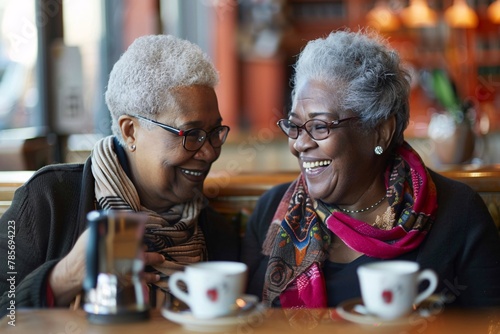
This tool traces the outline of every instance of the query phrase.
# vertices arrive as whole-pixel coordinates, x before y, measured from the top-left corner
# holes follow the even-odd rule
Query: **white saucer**
[[[210,319],[204,319],[196,318],[189,309],[181,311],[168,308],[163,308],[161,311],[162,315],[167,319],[181,325],[188,330],[202,332],[221,332],[237,326],[241,324],[246,324],[249,317],[258,312],[263,312],[263,305],[258,303],[258,297],[251,295],[244,295],[240,297],[249,307],[243,307],[240,311],[236,311],[232,315]]]
[[[419,304],[411,314],[405,317],[392,320],[388,320],[382,319],[374,315],[359,313],[361,312],[356,311],[358,305],[364,305],[360,298],[353,299],[340,303],[336,309],[339,316],[344,319],[359,324],[379,327],[382,326],[403,326],[408,325],[421,318],[425,318],[438,313],[443,309],[443,303],[439,296],[433,295]]]

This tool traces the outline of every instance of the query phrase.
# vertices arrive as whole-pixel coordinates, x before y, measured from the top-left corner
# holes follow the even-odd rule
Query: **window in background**
[[[35,69],[37,54],[37,30],[35,18],[35,1],[0,0],[0,126],[0,130],[31,127],[37,127],[42,125],[42,117],[38,102],[38,90],[36,86],[36,73]]]
[[[56,107],[58,114],[58,133],[63,134],[88,133],[94,132],[94,113],[97,105],[102,97],[98,89],[99,85],[100,57],[100,45],[102,34],[102,5],[100,0],[89,0],[83,1],[63,0],[63,21],[64,41],[52,46],[56,50],[55,65],[55,79]]]
[[[109,121],[106,116],[107,112],[99,112],[103,105],[103,86],[101,82],[103,74],[102,70],[106,63],[102,49],[105,31],[103,19],[104,4],[99,0],[88,0],[84,1],[70,0],[63,0],[63,29],[64,40],[56,42],[52,47],[55,56],[53,60],[54,82],[56,120],[55,125],[57,133],[67,137],[62,146],[63,161],[68,162],[84,162],[96,141],[109,131]]]

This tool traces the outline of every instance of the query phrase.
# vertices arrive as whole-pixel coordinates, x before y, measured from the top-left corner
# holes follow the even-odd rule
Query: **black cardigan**
[[[435,292],[446,295],[448,305],[468,307],[485,306],[500,306],[500,241],[499,234],[483,201],[478,194],[465,184],[446,178],[431,171],[431,176],[437,186],[438,210],[435,223],[424,241],[417,249],[397,258],[417,261],[422,268],[430,268],[436,271],[439,276],[439,284]],[[268,228],[277,207],[289,184],[283,184],[272,189],[262,196],[248,222],[242,249],[242,259],[249,267],[249,276],[248,293],[262,296],[268,259],[261,251]],[[362,256],[347,264],[340,264],[326,261],[323,265],[327,288],[328,306],[333,307],[348,299],[361,297],[356,270],[360,264],[380,260],[366,256]],[[274,306],[280,306],[276,300]]]
[[[94,178],[91,171],[91,162],[90,157],[85,164],[62,164],[46,166],[39,170],[22,186],[16,191],[11,206],[0,219],[0,317],[7,313],[7,308],[12,299],[9,295],[10,283],[7,279],[11,276],[15,277],[15,307],[46,307],[46,282],[49,273],[56,263],[70,251],[80,235],[86,228],[86,214],[95,208]],[[239,260],[239,235],[236,226],[217,213],[212,208],[208,207],[201,211],[199,223],[205,235],[209,260]],[[7,255],[9,250],[8,243],[8,225],[15,225],[15,276],[7,273],[14,271],[8,268]]]

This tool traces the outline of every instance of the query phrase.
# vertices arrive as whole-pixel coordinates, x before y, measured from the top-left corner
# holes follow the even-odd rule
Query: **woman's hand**
[[[152,265],[150,266],[162,264],[165,260],[164,256],[158,253],[154,252],[144,252],[144,264],[145,266]],[[146,283],[154,283],[159,281],[160,279],[160,275],[154,273],[148,272],[144,272],[143,274],[144,280],[145,278]]]
[[[89,231],[88,229],[83,232],[70,252],[62,259],[58,262],[49,275],[48,280],[54,295],[55,306],[65,306],[70,304],[77,294],[81,292],[82,286],[86,271],[86,249],[88,245]],[[166,260],[161,254],[154,252],[144,252],[144,265],[157,265],[162,263]],[[160,278],[159,274],[145,272],[143,277],[147,283],[159,282]]]
[[[49,275],[48,281],[54,294],[55,306],[62,306],[69,305],[76,295],[81,292],[83,281],[85,275],[86,259],[86,248],[88,244],[89,231],[88,229],[83,232],[70,252],[62,259],[58,262]]]

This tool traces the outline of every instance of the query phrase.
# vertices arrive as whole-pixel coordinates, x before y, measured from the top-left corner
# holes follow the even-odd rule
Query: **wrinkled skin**
[[[132,180],[138,192],[142,205],[149,209],[160,213],[167,210],[174,205],[188,201],[202,192],[203,184],[213,162],[217,160],[221,152],[221,148],[213,148],[207,140],[197,152],[186,151],[182,145],[182,137],[172,134],[157,126],[148,129],[140,124],[136,118],[127,115],[120,117],[119,122],[123,137],[127,145],[126,152],[131,170]],[[182,130],[188,130],[194,128],[201,128],[208,132],[221,124],[222,120],[218,107],[217,96],[212,88],[199,86],[176,88],[173,94],[179,108],[175,111],[165,110],[158,115],[157,121]],[[88,229],[80,236],[72,250],[54,267],[49,276],[49,282],[53,291],[56,305],[67,305],[80,292],[85,273],[85,254],[88,238]],[[144,257],[145,265],[157,265],[165,261],[164,257],[160,254],[152,252],[145,252]],[[144,277],[146,282],[151,283],[159,281],[159,275],[145,272]],[[135,145],[135,149],[130,149],[131,145]]]
[[[383,127],[372,131],[362,130],[356,120],[342,123],[336,128],[330,129],[330,134],[328,138],[318,141],[314,140],[303,130],[296,140],[290,138],[289,143],[291,152],[298,158],[301,169],[305,176],[310,194],[314,198],[349,209],[359,209],[373,204],[373,199],[383,197],[385,190],[383,176],[385,165],[385,160],[374,153],[374,147],[384,142]],[[357,116],[354,112],[341,110],[338,103],[339,97],[334,90],[317,81],[309,81],[298,90],[289,119],[298,125],[302,125],[306,121],[314,118],[326,121],[332,121]],[[327,166],[319,167],[309,170],[304,167],[304,162],[314,162],[319,161],[329,162]]]

